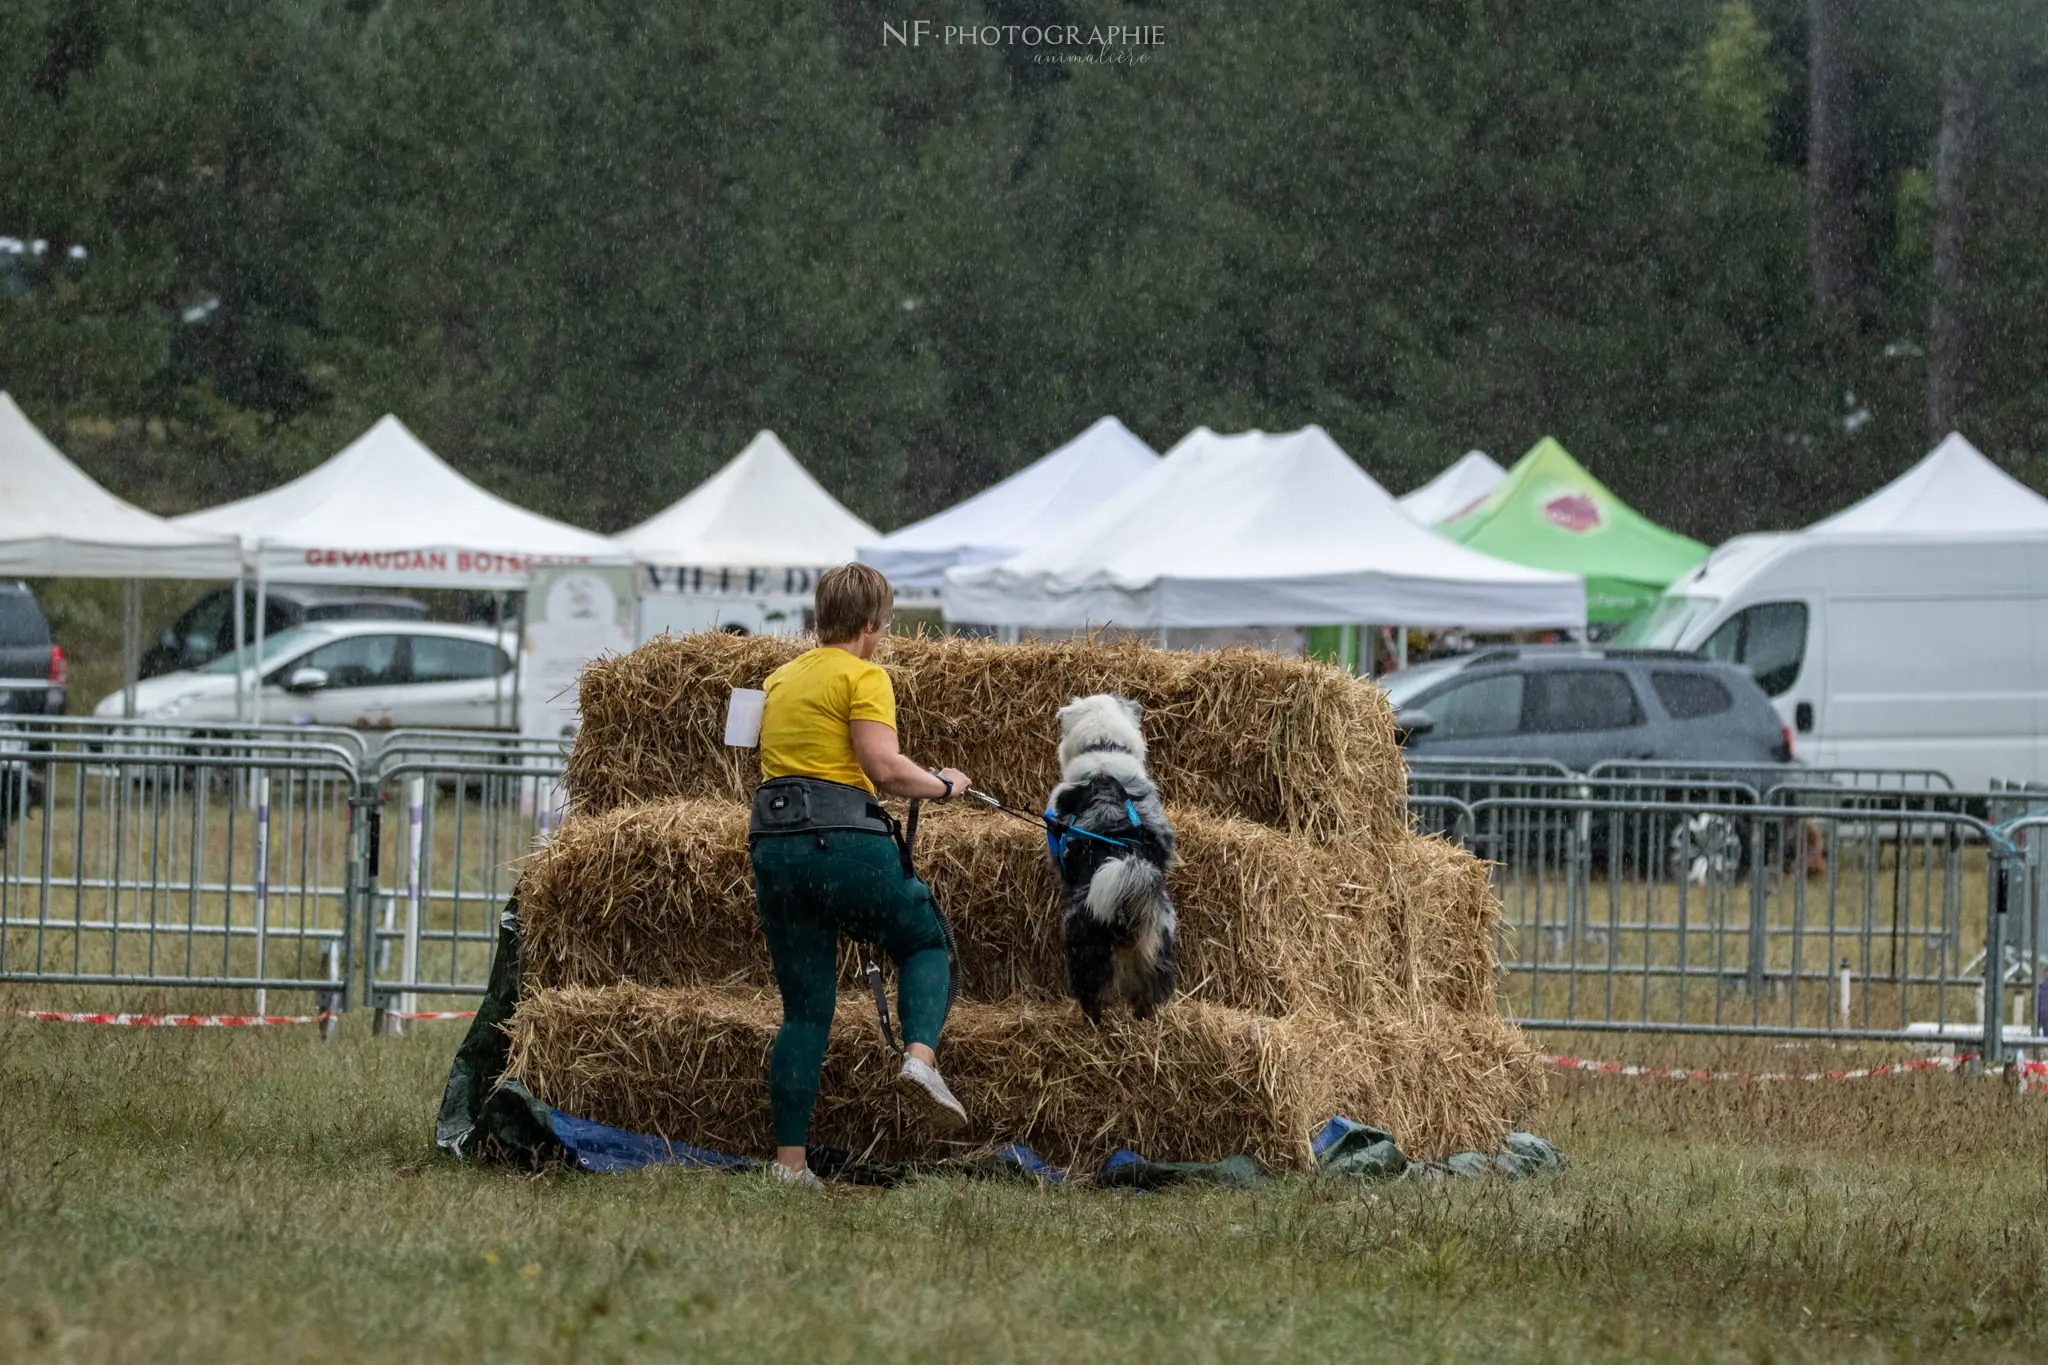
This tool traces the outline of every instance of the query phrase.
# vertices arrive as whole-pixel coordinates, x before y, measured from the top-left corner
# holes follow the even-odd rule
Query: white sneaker
[[[779,1183],[788,1184],[807,1191],[822,1191],[826,1188],[824,1182],[806,1167],[800,1170],[790,1168],[777,1161],[770,1161],[767,1165],[772,1178]]]
[[[964,1108],[951,1092],[935,1067],[913,1057],[906,1057],[897,1081],[898,1093],[911,1101],[914,1107],[941,1130],[950,1131],[965,1127],[968,1121]]]

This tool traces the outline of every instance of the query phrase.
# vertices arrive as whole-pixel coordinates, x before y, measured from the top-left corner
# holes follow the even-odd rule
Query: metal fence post
[[[256,974],[259,983],[267,978],[267,953],[271,843],[271,787],[269,773],[260,771],[256,776],[257,800],[254,914],[255,922]],[[267,1014],[267,989],[260,983],[256,989],[256,1013],[260,1016]]]
[[[408,989],[418,981],[418,959],[422,914],[422,826],[426,795],[425,777],[414,777],[410,783],[408,805],[408,845],[409,853],[402,963],[403,979]],[[400,1014],[410,1016],[418,1011],[417,994],[409,989],[400,994]],[[459,918],[459,882],[455,890],[456,913]],[[461,826],[458,818],[457,836],[460,841]],[[461,787],[456,800],[461,800]]]
[[[1995,838],[1990,846],[1991,872],[1991,890],[1985,937],[1982,1063],[1988,1067],[2002,1064],[2004,1059],[2004,948],[2007,930],[2013,851],[2010,844]]]
[[[358,776],[352,783],[348,804],[350,848],[346,877],[341,1010],[347,1011],[355,1005],[359,970],[362,974],[362,1000],[369,1000],[370,956],[366,939],[359,944],[357,934],[366,934],[372,919],[370,908],[376,877],[376,852],[380,825],[376,779]]]
[[[381,1002],[374,987],[376,957],[374,901],[378,891],[380,870],[382,797],[380,780],[372,774],[361,777],[352,805],[363,811],[363,849],[361,870],[358,877],[359,935],[357,939],[361,956],[361,974],[364,1004],[380,1014],[373,1021],[373,1032],[382,1030]]]
[[[1747,990],[1751,997],[1753,1019],[1765,984],[1768,961],[1768,909],[1765,842],[1765,821],[1760,818],[1748,821],[1749,913],[1747,956]]]

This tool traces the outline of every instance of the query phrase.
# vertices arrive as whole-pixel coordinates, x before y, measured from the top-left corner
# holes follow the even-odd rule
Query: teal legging
[[[803,1146],[819,1083],[835,1003],[839,931],[880,946],[898,967],[898,1014],[905,1041],[936,1047],[946,1011],[949,971],[945,941],[927,885],[904,875],[896,844],[884,833],[834,832],[759,838],[751,850],[757,903],[785,1013],[770,1056],[769,1085],[774,1142],[779,1146]]]

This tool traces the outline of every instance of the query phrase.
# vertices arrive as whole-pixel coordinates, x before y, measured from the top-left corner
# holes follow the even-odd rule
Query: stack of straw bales
[[[1178,655],[1133,642],[999,645],[963,640],[890,639],[881,658],[895,681],[905,750],[923,761],[957,763],[1016,807],[1037,808],[1056,780],[1057,707],[1074,695],[1115,690],[1143,702],[1153,764],[1181,840],[1169,883],[1180,916],[1182,995],[1151,1022],[1115,1017],[1097,1034],[1065,995],[1057,881],[1036,828],[983,809],[927,806],[917,863],[957,930],[961,1002],[947,1022],[940,1063],[971,1111],[973,1141],[1024,1141],[1059,1164],[1091,1164],[1119,1145],[1162,1159],[1211,1160],[1242,1151],[1278,1168],[1306,1166],[1312,1129],[1335,1112],[1387,1126],[1414,1155],[1493,1147],[1542,1097],[1535,1053],[1495,1008],[1493,942],[1498,908],[1484,867],[1458,848],[1409,831],[1390,713],[1377,687],[1319,664],[1248,650]],[[684,1141],[755,1153],[768,1147],[765,1066],[780,1011],[753,907],[744,800],[759,775],[754,751],[722,748],[723,710],[731,687],[755,685],[804,646],[794,641],[710,634],[663,640],[587,668],[580,690],[583,727],[566,774],[573,816],[528,866],[519,892],[528,966],[526,991],[513,1026],[512,1074],[564,1110]],[[904,1129],[885,1080],[892,1067],[849,949],[813,1141],[889,1161],[941,1155],[925,1134]]]

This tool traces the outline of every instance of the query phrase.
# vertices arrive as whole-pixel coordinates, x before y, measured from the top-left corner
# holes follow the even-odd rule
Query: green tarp
[[[1648,608],[1670,584],[1706,557],[1710,547],[1656,525],[1625,504],[1582,467],[1555,439],[1546,436],[1518,461],[1485,500],[1436,526],[1442,534],[1480,551],[1518,564],[1581,575],[1585,579],[1589,619],[1594,622],[1625,622]]]

